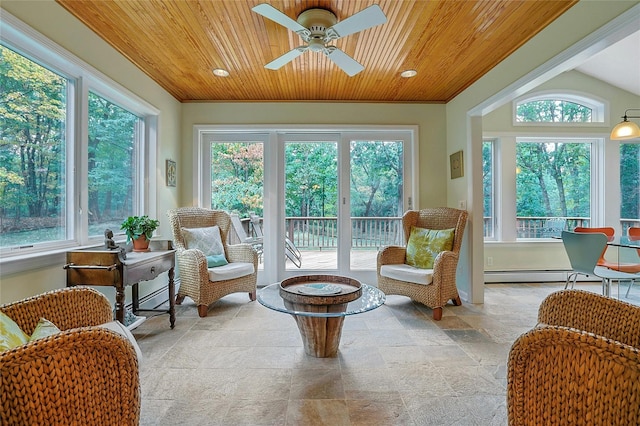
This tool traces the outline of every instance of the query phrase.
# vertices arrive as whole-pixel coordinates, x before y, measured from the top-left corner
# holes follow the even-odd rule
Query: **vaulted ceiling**
[[[379,102],[447,102],[473,83],[577,2],[577,0],[540,1],[486,0],[453,1],[449,0],[266,0],[128,0],[124,1],[80,0],[55,0],[180,101],[356,101]],[[386,16],[386,23],[335,40],[331,44],[342,50],[364,66],[364,70],[351,78],[323,54],[308,51],[277,70],[266,69],[264,65],[304,43],[297,34],[253,11],[253,7],[265,1],[294,20],[306,9],[320,8],[332,11],[340,22],[373,4],[378,4]],[[401,78],[400,73],[408,68],[418,71],[414,78]],[[229,71],[228,77],[215,77],[212,71],[215,67]]]

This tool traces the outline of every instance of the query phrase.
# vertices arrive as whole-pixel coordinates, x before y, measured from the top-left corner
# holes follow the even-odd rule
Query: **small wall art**
[[[461,150],[450,155],[450,163],[451,179],[462,177],[464,169],[463,164],[463,151]]]
[[[176,162],[172,160],[167,159],[166,162],[166,185],[171,187],[175,187],[177,182],[177,169]]]

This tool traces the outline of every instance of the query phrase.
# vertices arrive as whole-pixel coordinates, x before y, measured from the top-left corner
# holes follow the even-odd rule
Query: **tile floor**
[[[506,425],[506,361],[511,344],[520,334],[535,326],[538,305],[547,294],[563,288],[564,283],[492,284],[486,286],[485,303],[480,305],[446,306],[441,322],[433,322],[430,309],[401,296],[388,296],[386,304],[372,312],[346,317],[338,357],[321,359],[305,356],[298,330],[291,316],[269,310],[257,302],[249,302],[247,294],[230,294],[210,307],[208,318],[199,318],[194,304],[188,299],[177,310],[176,329],[169,329],[167,314],[150,318],[134,331],[144,356],[140,369],[142,396],[141,425],[422,425]],[[600,285],[580,284],[575,287],[600,292]],[[632,300],[640,304],[640,289],[638,285],[632,292]]]

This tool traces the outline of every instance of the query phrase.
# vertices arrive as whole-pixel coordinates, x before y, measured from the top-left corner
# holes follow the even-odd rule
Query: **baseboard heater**
[[[146,295],[139,298],[139,305],[141,310],[153,309],[157,309],[164,304],[168,303],[168,286],[164,286]],[[174,279],[176,294],[180,286],[180,278]],[[132,302],[124,304],[127,311],[132,310],[133,306]]]
[[[571,273],[571,270],[516,270],[512,271],[486,271],[484,274],[484,283],[510,283],[525,282],[529,283],[540,282],[565,282],[569,273]],[[583,275],[579,275],[579,281],[593,281],[598,282],[602,279],[595,277],[587,277]]]

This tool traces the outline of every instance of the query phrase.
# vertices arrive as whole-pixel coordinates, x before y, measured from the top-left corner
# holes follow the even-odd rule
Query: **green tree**
[[[351,145],[351,166],[350,170],[351,190],[351,215],[357,217],[380,217],[401,216],[404,210],[403,201],[403,149],[402,142],[390,141],[353,141]]]
[[[565,142],[522,142],[517,144],[516,155],[516,162],[518,170],[516,179],[517,191],[517,217],[547,217],[590,216],[590,151],[589,144]]]
[[[285,148],[286,167],[285,176],[285,188],[286,198],[285,213],[288,216],[337,217],[337,145],[333,143],[317,142],[319,143],[286,143]]]
[[[88,194],[89,220],[91,224],[98,224],[113,218],[121,219],[133,214],[134,169],[133,165],[136,151],[136,127],[140,120],[137,116],[105,99],[93,93],[89,93],[88,136]]]
[[[621,200],[620,216],[624,219],[640,219],[640,144],[622,143],[620,146],[620,190],[622,195]]]
[[[261,216],[263,212],[263,146],[259,143],[213,143],[211,149],[211,180],[212,184],[211,193],[211,204],[212,208],[238,212],[241,217],[247,217],[250,210]]]
[[[64,205],[65,157],[65,136],[67,80],[43,67],[3,46],[0,46],[0,167],[5,170],[6,175],[19,176],[20,180],[12,179],[12,185],[19,185],[18,194],[3,200],[3,212],[11,211],[17,221],[24,215],[31,217],[53,216],[62,217]]]

